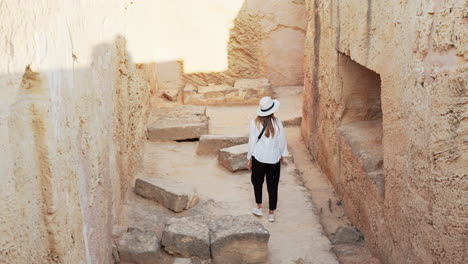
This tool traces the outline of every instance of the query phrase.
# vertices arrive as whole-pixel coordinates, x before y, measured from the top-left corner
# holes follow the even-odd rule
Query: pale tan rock
[[[178,96],[179,92],[178,90],[166,90],[168,91],[163,91],[162,94],[163,97],[170,101],[177,101]]]
[[[210,134],[201,136],[198,144],[197,153],[199,155],[204,155],[217,154],[220,149],[231,147],[237,145],[244,144],[248,142],[248,135],[241,136],[243,135],[214,135]]]
[[[182,106],[180,107],[172,107],[160,108],[155,111],[148,126],[147,135],[148,139],[153,141],[172,140],[180,140],[198,138],[203,134],[208,134],[208,119],[206,116],[206,108],[197,106]]]
[[[318,1],[307,0],[310,16],[305,45],[305,81],[302,132],[306,145],[339,194],[349,218],[363,233],[372,252],[378,252],[386,263],[464,263],[466,256],[466,236],[461,228],[467,221],[466,206],[468,199],[463,193],[468,186],[466,175],[468,159],[462,138],[467,136],[466,124],[458,121],[466,117],[467,46],[459,41],[466,38],[466,4],[457,0],[413,2],[405,4],[390,2],[382,5],[372,1],[365,3]],[[394,11],[391,16],[386,15],[389,9]],[[399,243],[389,242],[390,237]]]
[[[297,126],[301,126],[302,120],[302,116],[296,116],[298,117],[293,117],[289,119],[283,120],[282,123],[284,127],[290,127]]]
[[[256,91],[260,94],[266,94],[271,89],[271,85],[269,80],[265,78],[261,78],[259,79],[240,79],[235,81],[234,87],[236,90],[251,91]]]
[[[137,178],[135,182],[135,193],[143,197],[159,203],[169,209],[175,212],[181,212],[194,206],[198,203],[199,199],[195,188],[188,186],[185,184],[172,179],[154,178]]]
[[[233,172],[241,170],[247,170],[247,158],[248,144],[243,144],[241,145],[233,146],[228,148],[220,149],[218,156],[218,163],[230,171]]]
[[[210,222],[210,231],[211,249],[213,261],[214,264],[221,263],[231,264],[238,263],[263,263],[267,260],[268,252],[268,243],[270,235],[268,230],[251,216],[247,215],[248,216],[227,216],[216,218]]]
[[[167,222],[162,236],[161,243],[165,250],[170,254],[187,258],[188,257],[197,257],[203,259],[208,259],[211,257],[210,246],[210,241],[208,224],[208,220],[203,217],[196,216],[192,217],[172,218]]]
[[[212,92],[221,92],[223,93],[229,90],[232,90],[233,88],[234,87],[224,84],[220,85],[210,84],[207,86],[199,86],[198,89],[198,93],[203,94],[209,93]]]
[[[124,263],[149,264],[155,263],[159,259],[160,253],[160,249],[159,240],[155,233],[151,231],[143,230],[136,228],[129,228],[128,232],[125,233],[122,238],[118,239],[116,242],[118,252],[119,260]]]
[[[169,90],[173,90],[177,91],[184,87],[185,83],[182,79],[183,69],[183,61],[170,61],[166,62],[157,63],[157,76],[159,89],[165,91]]]

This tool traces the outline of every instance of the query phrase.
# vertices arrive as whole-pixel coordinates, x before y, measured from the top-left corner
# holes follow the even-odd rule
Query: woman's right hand
[[[247,159],[247,164],[246,165],[248,170],[251,170],[252,165],[252,161],[250,158],[248,161]]]

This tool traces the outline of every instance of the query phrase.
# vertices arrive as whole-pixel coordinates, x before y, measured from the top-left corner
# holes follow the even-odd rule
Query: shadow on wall
[[[37,72],[32,65],[26,65],[24,73],[16,73],[0,76],[0,85],[6,88],[0,115],[0,145],[2,149],[0,172],[2,176],[0,188],[0,216],[1,222],[0,263],[80,263],[86,261],[90,263],[111,263],[111,230],[122,215],[120,206],[132,182],[139,156],[140,146],[143,142],[150,105],[150,97],[156,91],[155,63],[134,65],[126,49],[126,39],[119,35],[112,44],[101,44],[94,48],[90,68],[73,68],[79,58],[74,54],[69,54],[72,59],[70,69],[56,69]]]
[[[158,75],[160,87],[167,90],[176,89],[180,90],[186,83],[196,86],[207,86],[211,84],[221,85],[226,84],[232,86],[237,79],[269,78],[273,87],[303,85],[303,56],[306,27],[306,11],[305,2],[284,0],[268,1],[257,1],[245,0],[234,18],[232,27],[227,38],[226,49],[227,68],[221,71],[202,71],[198,72],[194,71],[192,66],[190,70],[185,69],[183,59],[169,60],[158,62]],[[202,63],[208,64],[212,61],[220,60],[212,56],[220,52],[214,51],[205,58]],[[203,29],[196,28],[197,32],[204,36]],[[193,49],[197,48],[196,44]]]

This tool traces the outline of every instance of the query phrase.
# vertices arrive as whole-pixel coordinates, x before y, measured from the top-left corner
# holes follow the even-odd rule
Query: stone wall
[[[187,84],[204,87],[210,85],[225,85],[234,86],[235,81],[239,79],[251,79],[266,78],[270,80],[272,87],[303,85],[303,55],[307,17],[304,0],[234,0],[221,4],[216,0],[203,0],[190,5],[190,12],[185,9],[175,9],[177,2],[170,4],[165,3],[164,8],[172,11],[171,16],[176,17],[179,21],[174,21],[163,16],[158,24],[165,27],[157,30],[157,34],[166,36],[158,46],[177,46],[177,50],[174,48],[157,50],[157,56],[161,58],[159,75],[161,89],[180,89]],[[174,23],[178,25],[175,31]]]
[[[100,0],[79,1],[37,1],[33,2],[7,1],[0,4],[2,38],[0,45],[0,175],[0,263],[111,263],[111,236],[112,226],[121,222],[121,205],[126,192],[133,181],[133,176],[145,130],[150,95],[155,89],[154,64],[149,64],[150,56],[144,57],[143,50],[153,40],[143,26],[133,22],[137,13],[131,1],[112,2]],[[141,34],[139,38],[134,34],[127,50],[124,34],[137,28]],[[134,54],[142,63],[136,67],[128,53]]]
[[[302,131],[309,149],[331,181],[342,199],[347,214],[354,224],[363,231],[372,251],[386,263],[466,263],[468,224],[468,147],[466,139],[468,135],[468,107],[466,81],[468,80],[467,20],[468,7],[465,1],[389,1],[361,0],[339,1],[307,0],[309,18],[305,49],[305,83]]]

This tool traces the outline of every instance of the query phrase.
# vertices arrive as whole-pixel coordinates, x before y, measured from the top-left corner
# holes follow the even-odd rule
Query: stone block
[[[155,124],[148,126],[148,139],[152,141],[175,140],[181,140],[199,138],[203,134],[208,133],[208,122],[205,120],[191,120],[193,121],[188,123],[168,122],[159,125]]]
[[[268,243],[270,235],[268,230],[263,225],[257,221],[250,215],[244,216],[225,216],[214,219],[210,223],[210,230],[211,250],[213,263],[231,264],[238,263],[262,263],[266,262],[268,253]]]
[[[168,91],[163,91],[162,96],[163,97],[168,100],[171,101],[177,101],[178,96],[179,92],[178,90],[166,90]]]
[[[201,106],[184,106],[182,107],[173,107],[159,108],[153,113],[148,126],[147,135],[148,139],[152,141],[175,140],[180,140],[198,138],[203,134],[208,134],[208,118],[206,115],[206,108]]]
[[[192,264],[192,260],[189,258],[177,258],[175,259],[173,264]]]
[[[294,117],[284,120],[282,120],[282,123],[284,127],[290,127],[297,126],[301,126],[302,118],[302,116],[296,116],[298,117]]]
[[[234,87],[224,84],[219,85],[211,84],[207,85],[209,86],[199,86],[198,89],[198,93],[203,94],[211,92],[220,92],[224,94],[226,91],[234,89],[232,88]]]
[[[160,255],[160,247],[158,238],[154,232],[145,230],[141,230],[137,228],[129,228],[128,230],[120,239],[116,240],[116,245],[118,253],[118,257],[121,262],[124,262],[140,264],[150,264],[157,263]]]
[[[167,252],[173,255],[187,258],[190,257],[198,257],[202,259],[210,259],[210,241],[209,234],[208,221],[202,217],[196,216],[194,217],[171,218],[167,223],[162,236],[161,244]]]
[[[244,144],[248,142],[248,135],[213,135],[208,134],[208,135],[201,135],[198,145],[197,152],[198,155],[211,155],[218,154],[219,150],[237,145]]]
[[[347,225],[343,226],[340,226],[336,231],[333,240],[333,244],[345,244],[354,243],[360,240],[361,236],[361,233],[357,231],[354,227]]]
[[[262,93],[269,92],[271,88],[271,85],[269,80],[265,78],[260,78],[258,79],[242,79],[236,80],[235,85],[234,83],[234,88],[238,90],[250,90],[261,91]]]
[[[137,178],[135,184],[135,193],[143,197],[157,202],[161,204],[165,207],[175,212],[180,212],[194,206],[198,203],[199,199],[195,188],[183,183],[170,179],[158,178]]]
[[[227,169],[232,172],[242,170],[246,170],[247,168],[246,164],[247,158],[248,144],[244,144],[240,145],[234,146],[228,148],[220,149],[218,157],[218,163]]]

